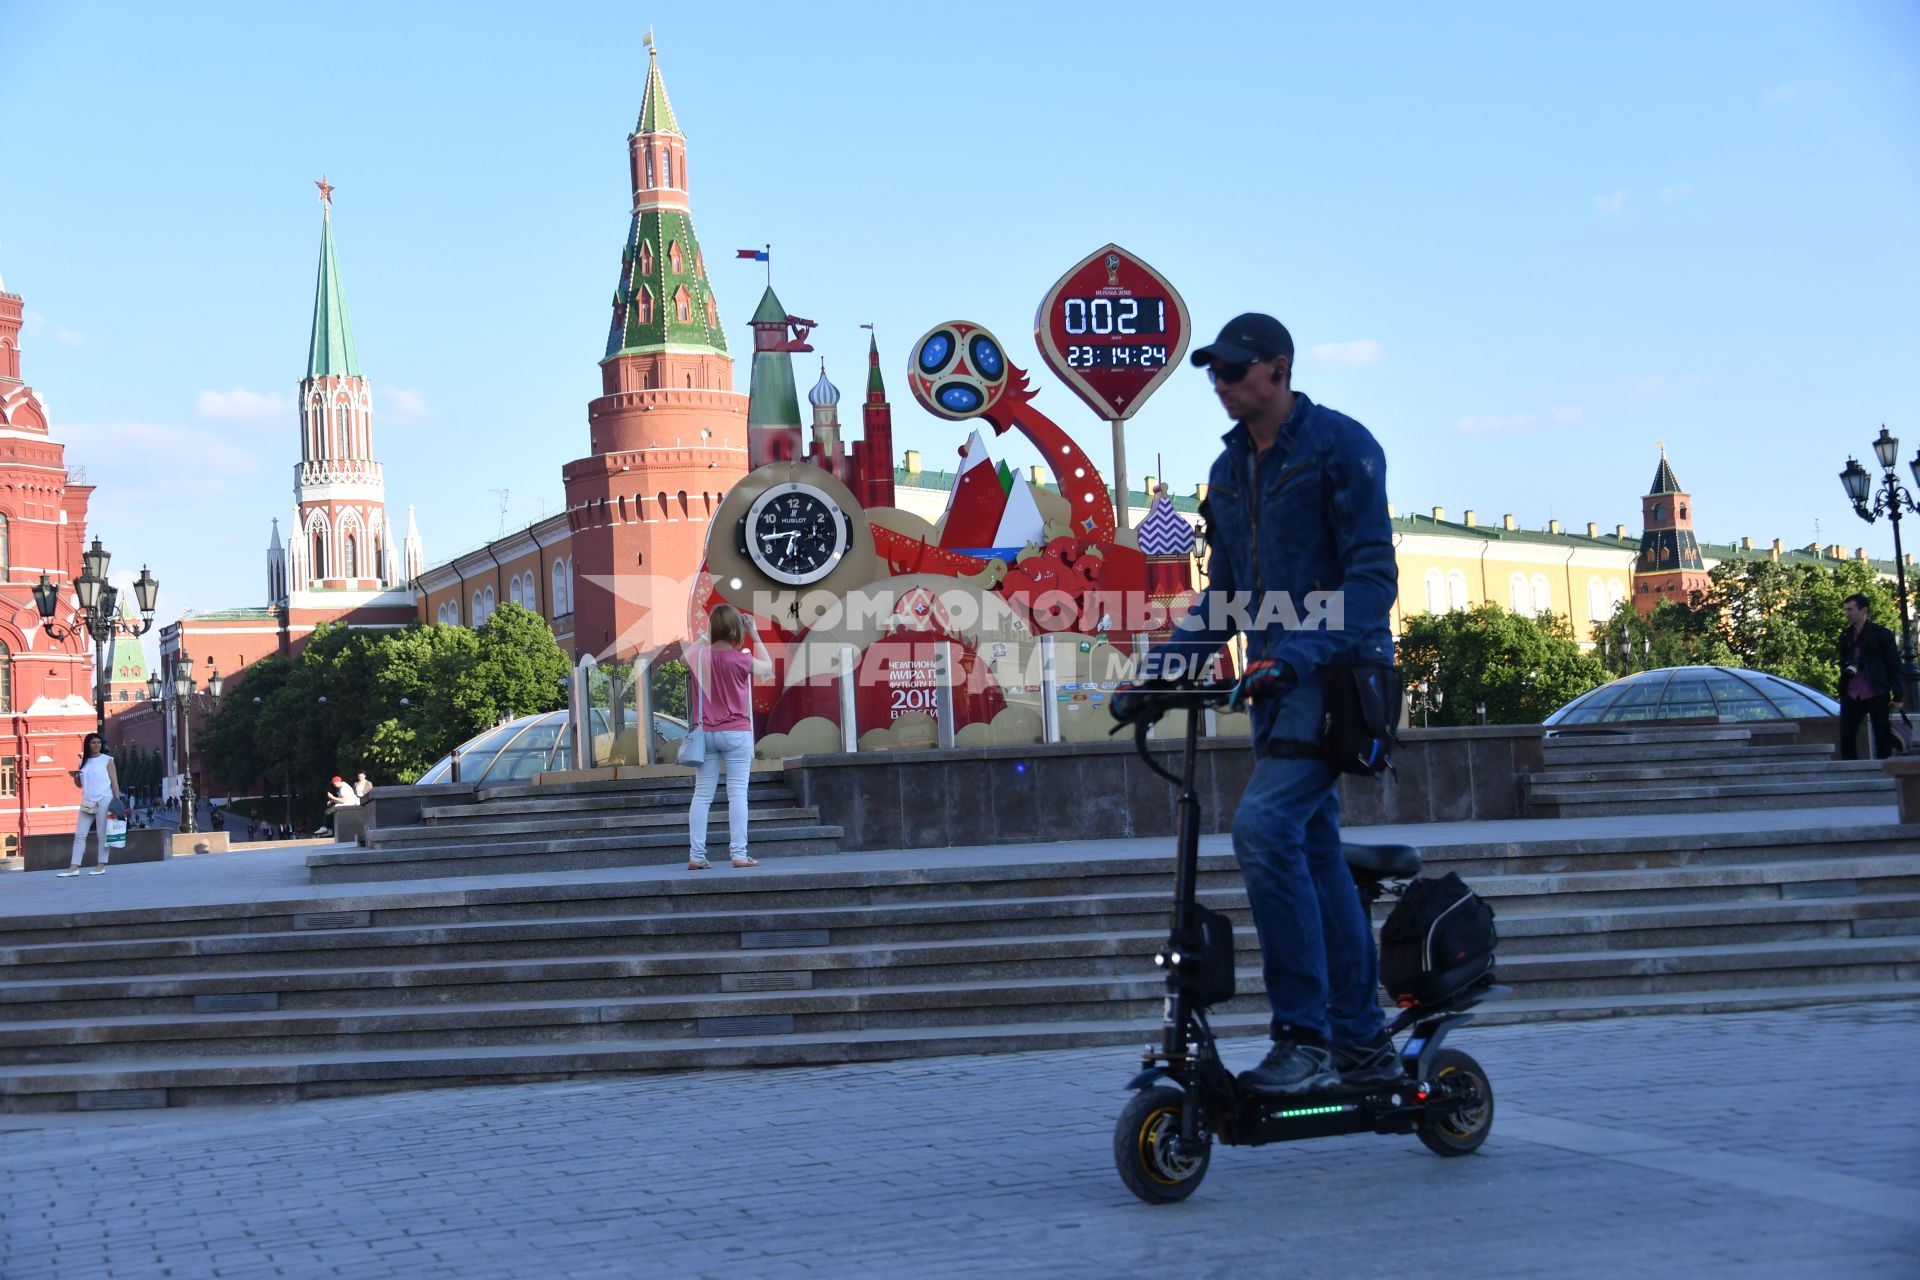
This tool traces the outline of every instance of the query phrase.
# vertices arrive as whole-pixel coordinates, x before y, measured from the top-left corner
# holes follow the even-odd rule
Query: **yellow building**
[[[1620,524],[1608,532],[1589,522],[1581,533],[1567,530],[1555,519],[1543,530],[1521,529],[1513,515],[1503,515],[1497,524],[1482,523],[1474,511],[1466,510],[1459,521],[1448,521],[1445,508],[1435,507],[1430,515],[1395,515],[1392,520],[1399,575],[1399,597],[1391,621],[1396,637],[1404,632],[1405,616],[1468,609],[1490,602],[1521,613],[1537,615],[1549,612],[1570,620],[1576,640],[1590,648],[1593,626],[1609,618],[1617,605],[1633,595],[1634,565],[1641,541]]]

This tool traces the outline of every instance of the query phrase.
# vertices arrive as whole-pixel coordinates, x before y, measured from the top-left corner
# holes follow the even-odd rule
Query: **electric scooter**
[[[1489,971],[1436,1003],[1406,1006],[1388,1026],[1390,1036],[1412,1030],[1397,1054],[1402,1076],[1389,1081],[1276,1098],[1245,1092],[1221,1060],[1206,1009],[1234,995],[1234,952],[1229,918],[1196,903],[1200,807],[1193,788],[1199,725],[1205,708],[1227,704],[1231,687],[1156,690],[1134,727],[1136,751],[1151,770],[1179,788],[1174,895],[1169,940],[1153,961],[1167,972],[1161,1042],[1147,1045],[1141,1070],[1128,1084],[1135,1094],[1119,1115],[1114,1134],[1114,1156],[1121,1179],[1143,1202],[1180,1201],[1195,1192],[1208,1171],[1212,1142],[1249,1146],[1355,1133],[1412,1134],[1441,1157],[1468,1156],[1486,1141],[1494,1120],[1494,1092],[1486,1074],[1470,1055],[1442,1045],[1449,1032],[1471,1020],[1474,1005],[1510,993],[1493,982]],[[1368,911],[1383,894],[1396,897],[1421,870],[1421,853],[1406,845],[1343,845],[1343,852]],[[1161,767],[1148,747],[1148,727],[1177,706],[1188,711],[1179,775]]]

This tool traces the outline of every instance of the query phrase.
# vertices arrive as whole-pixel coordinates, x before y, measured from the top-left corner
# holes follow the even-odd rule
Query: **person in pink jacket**
[[[711,611],[708,638],[695,644],[688,654],[692,685],[692,713],[696,727],[704,731],[706,743],[690,808],[690,870],[708,870],[707,833],[710,808],[723,762],[727,778],[729,863],[736,868],[752,868],[760,864],[748,854],[748,790],[754,746],[751,695],[752,678],[772,675],[772,663],[761,651],[763,646],[753,620],[728,603],[720,603]]]

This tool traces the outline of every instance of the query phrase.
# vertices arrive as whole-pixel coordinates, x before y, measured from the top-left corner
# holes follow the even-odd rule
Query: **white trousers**
[[[690,812],[690,848],[693,856],[704,857],[707,851],[707,831],[710,808],[716,791],[719,772],[724,761],[727,781],[728,807],[728,837],[730,856],[737,857],[746,855],[748,835],[748,792],[754,740],[751,731],[709,731],[705,734],[706,746],[704,759],[698,770]]]
[[[83,808],[79,811],[71,856],[70,867],[80,867],[84,861],[86,840],[91,829],[96,835],[97,865],[108,866],[110,853],[106,842],[105,821],[107,817],[107,802],[101,801],[97,812],[91,813]]]

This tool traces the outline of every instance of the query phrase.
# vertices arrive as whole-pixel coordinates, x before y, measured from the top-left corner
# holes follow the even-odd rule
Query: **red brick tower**
[[[886,395],[875,338],[870,338],[869,373],[866,400],[862,407],[863,438],[853,446],[855,474],[859,481],[852,488],[865,508],[894,506],[894,459],[891,432],[891,411]]]
[[[684,638],[692,580],[701,562],[709,521],[723,494],[747,472],[747,399],[732,390],[732,365],[689,212],[686,139],[676,122],[650,41],[650,60],[639,120],[629,141],[633,212],[613,301],[612,325],[602,365],[603,394],[588,405],[591,453],[563,467],[573,548],[576,651],[625,659]]]
[[[1694,534],[1689,495],[1681,491],[1662,447],[1656,475],[1648,494],[1643,497],[1643,535],[1634,573],[1636,609],[1643,614],[1651,613],[1661,602],[1687,603],[1694,592],[1706,592],[1711,584]]]

